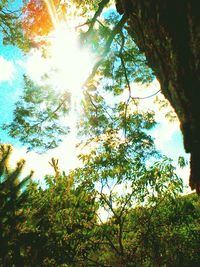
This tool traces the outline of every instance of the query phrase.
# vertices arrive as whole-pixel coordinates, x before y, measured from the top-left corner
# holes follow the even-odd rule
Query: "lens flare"
[[[47,7],[52,23],[54,27],[55,28],[56,28],[59,22],[55,6],[53,0],[45,0],[45,3]]]

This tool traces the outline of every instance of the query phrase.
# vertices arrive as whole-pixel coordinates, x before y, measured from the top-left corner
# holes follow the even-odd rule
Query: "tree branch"
[[[57,106],[55,110],[53,110],[51,114],[48,116],[44,118],[38,122],[28,127],[30,128],[28,129],[29,131],[35,127],[36,127],[44,122],[50,120],[48,119],[52,118],[53,115],[56,114],[57,111],[64,105],[66,101],[68,96],[64,96],[63,100],[62,100],[58,106]]]
[[[150,95],[143,97],[131,97],[131,99],[136,99],[141,100],[150,98],[156,95],[160,92],[161,92],[160,88],[158,91]]]
[[[124,71],[124,74],[129,93],[128,98],[125,105],[125,114],[124,129],[124,133],[126,139],[127,125],[127,113],[128,107],[131,97],[131,88],[127,73],[125,64],[122,53],[124,47],[125,41],[125,39],[123,33],[121,33],[122,41],[119,53],[119,56],[121,61],[122,67]]]
[[[124,15],[123,16],[121,19],[114,28],[107,41],[106,40],[105,48],[102,54],[99,58],[95,65],[94,65],[93,69],[91,73],[84,83],[83,86],[84,88],[90,80],[94,77],[99,67],[102,63],[109,52],[110,50],[111,45],[115,37],[122,29],[127,19],[127,17],[128,16]]]
[[[97,19],[101,14],[104,8],[109,2],[111,0],[103,0],[99,3],[98,7],[99,6],[98,10],[95,13],[93,17],[90,21],[89,23],[90,25],[88,30],[84,35],[85,38],[87,39],[89,37],[93,30],[94,24],[96,23]]]

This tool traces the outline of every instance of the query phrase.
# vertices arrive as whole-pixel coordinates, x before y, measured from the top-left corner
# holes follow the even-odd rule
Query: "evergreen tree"
[[[0,148],[0,221],[1,219],[0,228],[0,239],[1,249],[0,260],[3,267],[10,266],[22,266],[19,242],[20,240],[20,228],[25,218],[24,216],[23,205],[27,198],[26,184],[31,180],[32,173],[24,179],[19,179],[24,166],[25,162],[24,160],[20,160],[14,170],[9,167],[9,158],[13,148],[9,145],[1,145]]]

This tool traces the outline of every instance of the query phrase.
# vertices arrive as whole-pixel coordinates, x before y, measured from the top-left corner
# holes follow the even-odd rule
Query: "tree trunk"
[[[178,116],[184,139],[184,144],[186,152],[191,153],[191,164],[190,185],[192,189],[196,189],[200,194],[200,106],[198,94],[200,90],[200,20],[198,2],[198,0],[117,0],[116,7],[120,14],[126,13],[128,17],[128,23],[129,33],[134,39],[139,48],[144,52],[150,66],[154,71],[161,85],[161,90],[173,107]]]

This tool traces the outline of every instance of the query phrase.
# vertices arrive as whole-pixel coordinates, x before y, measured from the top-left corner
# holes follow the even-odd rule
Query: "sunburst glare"
[[[76,33],[71,30],[71,32],[64,24],[60,24],[50,35],[50,41],[49,52],[53,68],[54,68],[55,72],[52,78],[55,79],[52,81],[58,90],[68,90],[71,94],[76,96],[80,95],[81,86],[88,75],[91,69],[91,62],[89,52],[85,50],[81,49],[78,43],[78,38]]]
[[[48,48],[49,61],[52,68],[51,75],[49,75],[49,82],[51,86],[57,90],[65,92],[66,91],[70,93],[71,97],[71,103],[70,112],[67,117],[68,123],[71,129],[71,137],[75,143],[76,129],[76,125],[80,111],[79,105],[82,98],[82,85],[86,79],[90,72],[92,66],[90,54],[87,50],[81,49],[78,41],[78,37],[75,31],[67,27],[65,23],[60,23],[56,28],[56,29],[49,34],[49,38],[50,44]]]
[[[70,111],[64,118],[60,118],[64,124],[70,127],[70,132],[66,138],[64,138],[62,145],[67,146],[70,151],[70,165],[73,165],[76,160],[77,148],[76,150],[77,136],[77,123],[81,110],[80,106],[83,94],[82,87],[83,84],[89,75],[92,69],[92,61],[93,59],[91,53],[80,45],[78,34],[75,26],[80,23],[80,17],[68,17],[66,13],[63,20],[57,13],[59,8],[55,8],[53,0],[44,0],[53,26],[53,30],[44,35],[34,35],[35,41],[38,39],[41,46],[37,46],[31,50],[27,61],[25,65],[27,75],[35,82],[40,85],[45,85],[49,86],[55,90],[63,93],[67,92],[70,93]],[[74,6],[70,6],[71,10]],[[63,151],[61,154],[63,158]]]

